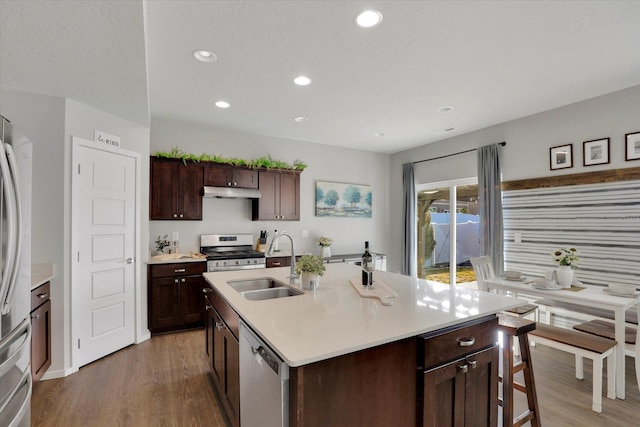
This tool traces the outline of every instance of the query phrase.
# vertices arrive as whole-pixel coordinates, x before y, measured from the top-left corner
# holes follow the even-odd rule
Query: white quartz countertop
[[[228,285],[226,281],[263,277],[271,277],[288,283],[289,267],[256,270],[204,273],[205,278],[239,314],[241,318],[271,346],[288,365],[295,367],[392,342],[488,315],[517,306],[526,302],[514,298],[452,286],[437,284],[393,273],[376,271],[373,279],[381,281],[398,294],[393,306],[382,306],[380,301],[369,298],[362,298],[349,282],[349,279],[361,280],[361,268],[348,264],[328,264],[326,274],[321,277],[319,289],[315,291],[305,291],[304,295],[261,301],[249,301]]]

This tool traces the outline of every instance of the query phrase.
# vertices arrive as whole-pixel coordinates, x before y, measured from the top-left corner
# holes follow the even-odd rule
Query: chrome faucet
[[[280,237],[284,236],[288,237],[291,242],[291,267],[289,279],[291,284],[295,284],[298,275],[295,271],[295,258],[294,241],[291,235],[284,231],[282,231],[275,234],[271,241],[271,243],[267,252],[267,255],[272,255],[273,251],[274,244]]]

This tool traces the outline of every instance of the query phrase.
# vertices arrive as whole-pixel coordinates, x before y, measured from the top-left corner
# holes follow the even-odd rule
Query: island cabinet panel
[[[213,379],[214,384],[223,404],[226,413],[233,427],[240,427],[240,421],[239,348],[238,338],[232,331],[238,332],[239,318],[237,314],[216,291],[209,287],[204,289],[206,309],[205,334],[207,360]]]
[[[204,322],[204,301],[202,291],[207,284],[202,275],[206,269],[206,262],[192,262],[185,263],[148,264],[148,323],[152,334],[192,328],[202,327]]]
[[[418,347],[418,426],[496,426],[498,410],[498,387],[499,349],[496,345],[497,339],[497,319],[492,316],[486,318],[421,336]]]
[[[274,220],[297,221],[300,219],[300,177],[299,173],[287,172],[281,172],[259,171],[259,187],[262,198],[252,201],[252,214],[253,220]]]
[[[150,220],[202,220],[202,198],[203,176],[203,166],[195,164],[185,164],[181,161],[151,157],[150,168]]]
[[[229,166],[215,165],[204,165],[204,186],[225,187],[231,187],[257,189],[258,187],[258,172],[259,171]]]
[[[359,426],[377,427],[400,426],[416,426],[416,339],[408,339],[290,369],[290,387],[289,426],[294,427]]]

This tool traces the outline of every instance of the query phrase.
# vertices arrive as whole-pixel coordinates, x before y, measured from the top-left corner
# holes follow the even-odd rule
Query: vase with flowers
[[[319,245],[321,248],[321,254],[322,258],[327,258],[331,257],[331,254],[330,247],[333,242],[332,238],[327,237],[323,236],[319,238]]]
[[[326,269],[324,262],[321,256],[310,254],[304,254],[296,263],[295,268],[295,272],[301,276],[302,285],[304,289],[316,290],[319,285],[319,277],[323,275]]]
[[[571,287],[571,283],[573,282],[574,272],[580,260],[578,249],[571,247],[569,248],[563,248],[555,250],[552,254],[552,258],[554,262],[559,267],[556,271],[556,278],[559,286],[566,288]]]
[[[170,246],[170,242],[168,240],[168,236],[166,233],[163,237],[159,236],[157,238],[155,242],[157,254],[161,254],[163,253],[165,248],[169,246]]]

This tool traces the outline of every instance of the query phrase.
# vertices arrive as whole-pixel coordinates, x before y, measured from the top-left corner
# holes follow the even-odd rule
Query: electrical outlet
[[[515,232],[515,236],[514,239],[515,243],[522,243],[522,233],[520,232]]]
[[[302,230],[301,233],[301,237],[303,238],[307,238],[309,237],[309,233],[308,230]]]

